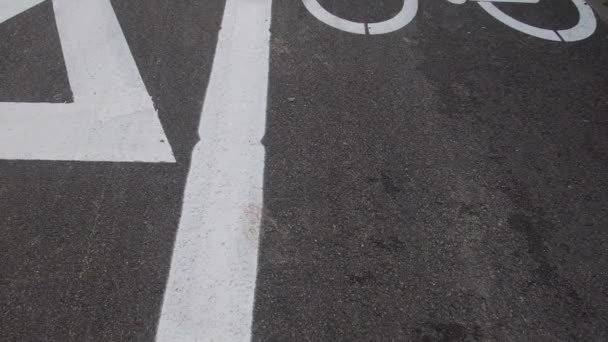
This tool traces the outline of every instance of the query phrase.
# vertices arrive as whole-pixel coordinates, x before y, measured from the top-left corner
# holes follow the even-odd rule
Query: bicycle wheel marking
[[[557,41],[572,42],[586,39],[594,33],[597,25],[595,16],[592,9],[582,0],[572,0],[578,10],[579,16],[579,21],[575,26],[569,29],[553,31],[553,30],[540,28],[526,24],[507,15],[495,6],[492,2],[486,1],[480,1],[479,4],[486,12],[504,24],[516,30],[530,35],[539,38],[552,41]]]
[[[469,0],[476,2],[489,14],[502,23],[516,30],[538,38],[553,41],[573,42],[586,39],[594,33],[597,25],[595,16],[592,9],[582,0],[572,0],[577,8],[579,15],[579,22],[571,29],[557,30],[545,29],[526,24],[509,16],[496,7],[493,3],[524,3],[529,4],[538,3],[540,0]],[[376,23],[360,23],[341,18],[331,13],[321,6],[317,0],[302,0],[305,7],[312,15],[320,21],[334,28],[350,33],[364,35],[375,35],[393,32],[403,28],[413,20],[417,12],[418,0],[405,0],[401,11],[394,17],[385,21]],[[446,0],[453,4],[463,4],[468,0]]]
[[[399,13],[392,18],[379,23],[360,23],[341,18],[331,13],[321,6],[317,0],[303,0],[303,4],[312,15],[323,23],[340,30],[351,33],[365,35],[375,35],[388,33],[396,31],[404,27],[412,21],[416,15],[418,7],[418,0],[404,0],[403,6]]]

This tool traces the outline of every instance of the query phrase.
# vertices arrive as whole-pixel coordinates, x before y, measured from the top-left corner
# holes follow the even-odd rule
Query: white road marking
[[[579,15],[579,21],[575,26],[569,29],[555,31],[553,30],[540,28],[526,24],[509,16],[496,7],[492,2],[479,2],[479,4],[485,11],[504,24],[514,29],[538,38],[554,41],[574,42],[586,39],[594,33],[597,25],[595,15],[589,5],[583,0],[572,0],[577,8]]]
[[[330,26],[343,31],[356,34],[369,34],[371,35],[388,33],[396,31],[404,27],[411,22],[416,15],[418,7],[418,0],[404,0],[403,6],[400,12],[392,18],[382,22],[372,23],[360,23],[347,20],[339,17],[331,13],[321,6],[317,0],[303,0],[303,4],[312,15],[322,22]]]
[[[53,5],[69,80],[74,98],[74,103],[0,103],[0,159],[109,161],[122,162],[175,162],[174,157],[150,97],[142,80],[109,0],[54,0]],[[29,0],[0,0],[0,20],[6,20],[40,2]]]
[[[38,4],[46,0],[21,0],[17,1],[13,0],[0,0],[0,24],[7,20]]]
[[[257,264],[258,236],[263,200],[262,192],[265,150],[261,143],[265,130],[265,125],[268,79],[271,0],[227,0],[210,80],[205,98],[199,130],[200,141],[194,149],[185,192],[182,215],[176,239],[168,282],[157,334],[157,341],[187,342],[192,341],[250,341]]]
[[[521,32],[526,33],[532,36],[548,40],[570,42],[586,39],[595,32],[597,23],[592,10],[583,0],[572,0],[577,8],[580,16],[578,24],[569,29],[556,31],[535,27],[521,22],[509,16],[496,7],[493,3],[510,3],[535,4],[540,0],[469,0],[477,3],[487,12],[495,18],[508,26]],[[341,18],[331,13],[321,6],[317,0],[302,0],[305,7],[312,15],[320,21],[334,28],[351,33],[365,35],[383,34],[396,31],[404,27],[414,19],[418,8],[418,0],[405,0],[401,11],[394,17],[386,21],[375,23],[360,23]],[[446,0],[454,4],[464,4],[467,0]]]

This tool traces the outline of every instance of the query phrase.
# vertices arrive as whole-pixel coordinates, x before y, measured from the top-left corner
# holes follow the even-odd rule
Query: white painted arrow
[[[0,103],[0,159],[39,160],[67,160],[133,162],[175,162],[174,157],[150,97],[142,80],[109,0],[53,0],[53,6],[67,71],[74,99],[74,103]],[[0,24],[43,0],[0,0]]]

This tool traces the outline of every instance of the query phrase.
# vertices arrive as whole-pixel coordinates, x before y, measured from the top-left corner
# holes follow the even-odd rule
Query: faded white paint
[[[572,0],[578,10],[579,20],[575,26],[569,29],[555,31],[553,30],[540,28],[526,24],[509,16],[496,7],[493,3],[486,1],[479,2],[479,4],[485,11],[504,24],[514,29],[538,38],[554,41],[559,41],[572,42],[586,39],[594,33],[597,25],[595,15],[589,5],[583,0]]]
[[[53,0],[53,6],[67,71],[75,103],[0,103],[0,159],[43,160],[63,160],[141,162],[175,162],[174,157],[150,97],[142,80],[109,0]],[[40,2],[40,0],[0,0],[0,20],[4,21]]]
[[[157,341],[187,342],[192,341],[250,341],[257,263],[258,237],[263,201],[262,193],[265,150],[261,143],[265,129],[268,76],[271,0],[227,0],[210,80],[205,98],[199,130],[200,141],[193,150],[191,167],[187,181],[182,214],[176,239],[169,277],[157,334]]]
[[[312,15],[322,22],[330,26],[343,31],[356,34],[369,34],[371,35],[388,33],[396,31],[404,27],[411,22],[417,13],[418,5],[418,0],[404,0],[403,6],[399,13],[390,19],[382,22],[372,23],[360,23],[347,20],[339,17],[331,13],[322,7],[317,0],[303,0],[303,4]]]

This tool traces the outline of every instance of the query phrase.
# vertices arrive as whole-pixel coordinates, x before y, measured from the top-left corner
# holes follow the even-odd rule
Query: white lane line
[[[145,87],[113,9],[109,0],[53,0],[53,8],[68,76],[74,99],[74,103],[34,103],[0,102],[0,159],[39,160],[71,160],[127,162],[175,162],[174,157],[150,97]],[[8,19],[40,1],[0,0],[0,20]]]
[[[264,136],[268,82],[271,0],[227,0],[210,80],[205,98],[199,130],[200,141],[194,149],[184,197],[183,210],[175,244],[169,277],[157,334],[157,341],[187,342],[192,341],[250,341],[257,264],[258,234],[261,216],[264,161],[265,152],[261,141]]]

